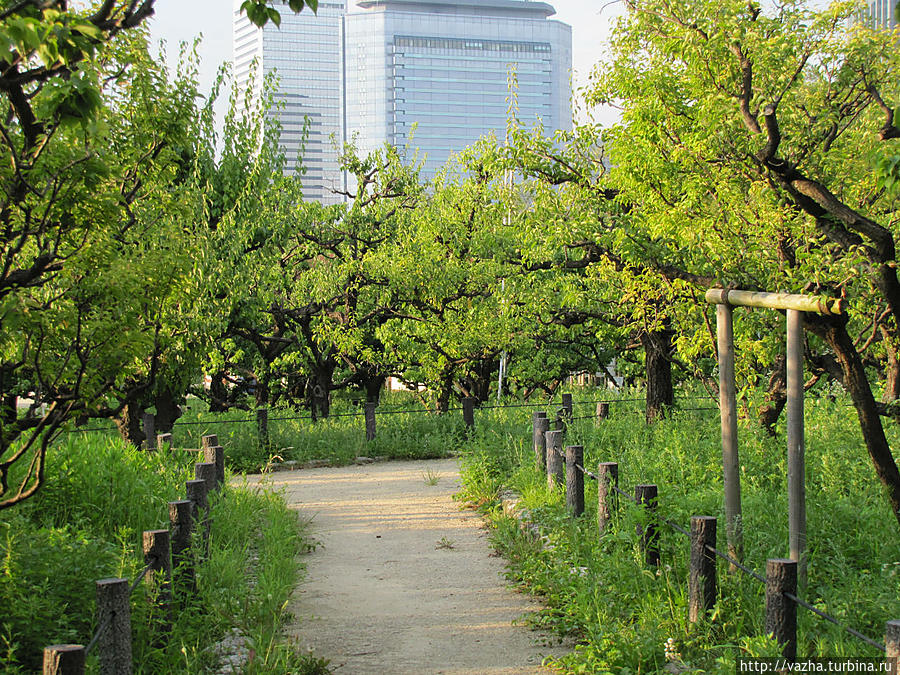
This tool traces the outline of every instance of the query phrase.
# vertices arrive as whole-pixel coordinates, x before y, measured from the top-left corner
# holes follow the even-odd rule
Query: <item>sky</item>
[[[177,60],[177,45],[183,41],[191,41],[202,32],[201,55],[201,90],[206,91],[213,80],[219,64],[231,59],[232,11],[232,0],[155,0],[156,13],[149,23],[153,41],[166,40],[168,47],[168,62],[173,65]],[[576,87],[585,84],[592,67],[603,58],[604,48],[614,18],[625,9],[622,0],[545,0],[557,9],[557,14],[550,18],[562,21],[573,27],[573,68]]]

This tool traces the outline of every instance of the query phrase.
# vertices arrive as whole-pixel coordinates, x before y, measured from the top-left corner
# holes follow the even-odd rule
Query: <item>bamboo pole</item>
[[[807,543],[806,520],[805,463],[804,417],[803,340],[804,334],[802,313],[798,310],[787,309],[787,402],[786,407],[787,439],[789,543],[790,559],[798,563],[798,585],[801,590],[805,588],[806,576],[806,553]]]
[[[705,295],[707,302],[714,304],[723,305],[753,307],[775,309],[789,309],[826,315],[838,315],[843,313],[844,303],[842,299],[782,293],[760,292],[718,288],[708,289]]]
[[[732,306],[724,304],[717,304],[717,334],[719,365],[721,436],[723,459],[723,474],[726,520],[726,531],[729,553],[735,560],[741,561],[743,556],[741,495],[737,433],[737,419],[734,362],[733,316]],[[731,571],[735,571],[731,565]]]

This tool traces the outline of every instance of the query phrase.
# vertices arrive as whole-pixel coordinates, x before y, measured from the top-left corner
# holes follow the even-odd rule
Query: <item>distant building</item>
[[[492,130],[503,139],[513,93],[517,117],[529,127],[540,120],[548,132],[572,127],[570,73],[572,61],[571,26],[547,18],[556,12],[548,3],[516,0],[359,0],[344,18],[346,104],[343,131],[348,139],[357,133],[361,151],[373,150],[386,142],[399,147],[409,144],[427,158],[424,169],[429,178],[454,152],[461,150]],[[512,71],[517,84],[509,82]]]
[[[276,99],[282,108],[269,113],[278,118],[282,127],[281,142],[286,158],[286,173],[292,174],[300,160],[305,170],[302,179],[305,197],[327,203],[343,202],[342,197],[333,193],[332,189],[342,187],[335,142],[340,145],[342,129],[342,58],[341,25],[345,9],[344,0],[320,1],[316,15],[307,9],[297,14],[284,7],[280,29],[270,23],[263,30],[254,26],[240,10],[241,0],[234,0],[233,54],[236,86],[241,93],[252,85],[255,94],[260,91],[263,78],[274,69],[280,82]],[[305,144],[303,140],[304,124],[307,117],[309,122]],[[259,65],[254,74],[250,68],[255,58]]]
[[[320,2],[318,13],[283,11],[280,29],[270,24],[260,31],[240,11],[241,0],[234,0],[234,59],[237,86],[244,91],[251,83],[258,92],[263,75],[275,69],[280,79],[279,99],[284,108],[270,113],[279,117],[283,128],[282,141],[290,170],[300,158],[305,169],[303,187],[307,198],[330,202],[342,200],[331,191],[346,184],[339,171],[335,145],[355,138],[362,154],[388,143],[417,150],[420,158],[427,158],[423,174],[429,178],[451,155],[492,131],[503,139],[510,110],[528,127],[540,121],[547,133],[572,127],[570,75],[572,61],[571,26],[548,18],[556,12],[548,3],[524,0],[361,0],[348,9],[342,1]],[[310,121],[305,149],[301,141],[305,118]],[[250,67],[255,57],[261,67],[253,80]]]
[[[895,8],[898,0],[874,0],[869,3],[868,19],[875,28],[896,28],[898,24]]]

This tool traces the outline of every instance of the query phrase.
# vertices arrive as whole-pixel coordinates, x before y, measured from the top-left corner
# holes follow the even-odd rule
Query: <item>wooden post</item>
[[[546,462],[548,486],[551,489],[558,485],[563,485],[565,480],[564,475],[564,463],[562,454],[563,444],[563,431],[559,430],[551,430],[545,433],[546,441]]]
[[[173,582],[176,596],[181,596],[185,590],[196,591],[196,578],[191,543],[194,520],[193,513],[193,503],[189,500],[180,500],[168,503],[171,534],[171,553],[173,572]]]
[[[205,481],[208,495],[217,489],[216,471],[216,467],[215,463],[204,462],[195,464],[195,479]]]
[[[215,474],[217,487],[223,486],[225,482],[224,459],[224,448],[217,445],[203,446],[203,455],[206,463],[211,463],[215,465]]]
[[[156,439],[155,420],[155,416],[151,413],[145,413],[142,414],[142,426],[145,437],[144,444],[145,449],[150,451],[155,450],[154,439]]]
[[[256,412],[257,424],[257,435],[260,445],[265,446],[269,445],[268,413],[268,409],[264,407],[259,407]]]
[[[723,474],[726,521],[726,533],[729,555],[739,562],[743,560],[743,545],[740,478],[737,433],[737,419],[734,365],[733,314],[732,307],[719,303],[716,307],[717,317],[717,341],[719,366],[721,434],[723,459]],[[737,571],[733,565],[731,571]]]
[[[45,647],[43,654],[43,675],[84,675],[85,669],[85,649],[83,645],[64,644]]]
[[[193,522],[201,525],[204,544],[204,552],[208,547],[208,542],[210,530],[209,506],[207,492],[207,482],[203,479],[186,481],[186,498],[192,502],[192,516]]]
[[[803,590],[806,585],[806,555],[807,543],[806,520],[805,464],[804,413],[804,360],[803,345],[804,341],[803,314],[799,310],[787,309],[787,343],[786,376],[787,401],[786,405],[789,533],[789,558],[798,562],[798,586]]]
[[[376,403],[366,402],[364,406],[366,441],[373,441],[376,437]]]
[[[158,434],[156,437],[157,446],[156,446],[158,450],[163,450],[167,445],[170,449],[173,445],[172,440],[173,438],[171,433],[166,433],[164,434]]]
[[[172,579],[172,568],[170,556],[170,535],[168,530],[152,530],[143,532],[142,547],[145,565],[150,566],[150,575],[148,583],[152,591],[151,596],[160,612],[159,625],[160,632],[170,632],[173,618],[171,585]]]
[[[693,516],[691,522],[689,583],[689,619],[690,623],[696,623],[706,616],[715,604],[717,592],[716,563],[716,555],[706,547],[716,548],[717,518],[706,516]]]
[[[599,462],[598,467],[598,529],[601,539],[611,519],[612,515],[616,510],[618,499],[614,488],[618,487],[618,464],[614,462]]]
[[[465,397],[462,402],[464,426],[465,425],[467,432],[474,428],[474,415],[475,399],[470,397]]]
[[[571,420],[573,416],[573,398],[571,393],[563,393],[562,396],[562,407],[564,411],[563,417],[567,419],[567,420]]]
[[[635,500],[637,504],[645,509],[646,526],[637,525],[637,533],[641,538],[641,548],[645,556],[645,563],[650,566],[658,566],[660,562],[659,539],[659,532],[656,520],[656,513],[658,493],[657,485],[650,484],[635,486]]]
[[[782,654],[784,658],[792,661],[796,659],[797,651],[797,604],[788,598],[783,593],[797,594],[797,562],[789,559],[768,559],[766,566],[766,613],[765,628],[766,634],[773,635],[779,644],[783,646]]]
[[[533,415],[533,448],[535,455],[535,466],[543,473],[546,469],[546,439],[545,434],[549,429],[549,420],[545,412],[535,412]]]
[[[609,415],[609,402],[598,402],[596,405],[596,421],[598,424],[607,419]]]
[[[585,511],[584,490],[584,475],[579,467],[584,465],[584,455],[583,446],[579,445],[566,446],[566,503],[568,511],[575,517],[581,516]]]
[[[886,623],[885,640],[886,656],[891,670],[889,671],[890,675],[896,675],[900,674],[900,620],[891,620]]]
[[[97,647],[101,675],[130,675],[132,671],[132,636],[130,616],[130,589],[128,580],[120,578],[109,578],[96,581],[97,605],[97,624],[100,629]]]
[[[219,446],[218,438],[216,434],[209,434],[201,437],[201,448],[205,449],[209,447],[214,447]]]

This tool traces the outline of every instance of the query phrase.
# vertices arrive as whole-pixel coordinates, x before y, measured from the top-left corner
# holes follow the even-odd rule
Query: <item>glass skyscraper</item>
[[[250,84],[250,64],[255,57],[261,62],[261,75],[276,68],[282,82],[279,97],[285,108],[278,113],[283,126],[282,142],[290,164],[300,158],[307,170],[303,180],[306,197],[331,202],[341,200],[330,191],[343,183],[332,141],[355,141],[362,155],[387,143],[407,147],[425,161],[424,176],[429,178],[453,154],[492,131],[503,139],[510,113],[527,126],[540,123],[548,133],[572,127],[570,73],[572,60],[571,27],[550,18],[556,11],[544,2],[515,0],[357,0],[353,6],[320,2],[318,14],[284,12],[280,30],[271,24],[263,30],[255,29],[239,11],[240,0],[235,0],[234,55],[238,86]],[[304,118],[309,119],[309,136],[304,150],[300,143]]]

